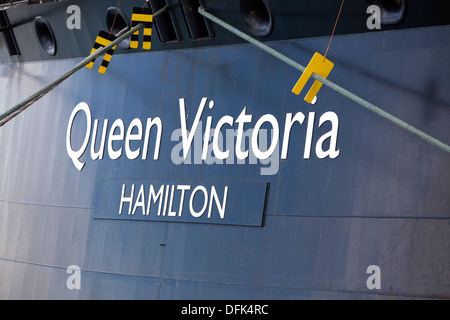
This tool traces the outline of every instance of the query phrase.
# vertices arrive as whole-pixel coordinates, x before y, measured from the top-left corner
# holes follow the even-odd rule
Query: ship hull
[[[113,55],[106,74],[98,74],[99,60],[92,69],[84,68],[0,129],[0,299],[339,299],[448,298],[450,291],[450,166],[449,155],[328,88],[323,86],[313,106],[291,92],[301,73],[248,43],[213,47]],[[450,27],[433,27],[339,35],[334,38],[328,58],[336,64],[328,79],[439,139],[449,142],[450,104],[450,55]],[[79,63],[79,57],[61,60],[7,63],[0,66],[1,108],[2,112]],[[329,37],[273,41],[267,44],[305,66],[314,52],[326,49]],[[204,140],[209,125],[213,131],[222,120],[219,148],[214,149],[213,140]],[[266,159],[253,153],[263,153],[273,145],[273,151]],[[237,145],[240,127],[247,143]],[[198,132],[189,144],[189,133],[194,131],[198,119]],[[222,160],[220,152],[230,152]]]

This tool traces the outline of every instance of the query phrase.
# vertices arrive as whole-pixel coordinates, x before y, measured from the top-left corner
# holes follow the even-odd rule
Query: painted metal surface
[[[250,45],[216,47],[120,55],[114,56],[105,76],[85,68],[4,127],[0,132],[0,298],[83,299],[301,299],[327,298],[444,298],[450,296],[450,163],[448,155],[359,107],[327,88],[322,88],[316,104],[311,106],[290,92],[300,74]],[[335,38],[328,58],[335,63],[330,79],[444,141],[450,136],[450,77],[445,70],[450,69],[450,27],[437,27],[339,36]],[[168,183],[239,186],[238,192],[252,196],[245,184],[269,185],[264,200],[262,227],[236,225],[113,219],[120,196],[120,188],[107,192],[108,186]],[[305,116],[304,124],[294,124],[291,131],[287,160],[274,156],[270,160],[239,164],[235,152],[225,163],[197,163],[194,141],[191,164],[180,163],[180,98],[185,100],[187,124],[190,128],[204,97],[214,101],[214,108],[206,107],[201,119],[203,133],[210,115],[214,127],[225,114],[237,119],[244,109],[254,118],[244,128],[254,128],[258,119],[268,114],[273,115],[281,129],[279,147],[274,154],[281,154],[286,114],[302,112]],[[74,107],[81,102],[88,103],[93,119],[98,119],[98,138],[105,119],[109,119],[109,129],[116,119],[122,119],[126,130],[133,120],[160,117],[163,125],[159,158],[153,159],[153,143],[149,144],[149,157],[132,160],[125,154],[125,142],[115,141],[114,150],[123,147],[123,154],[115,161],[109,156],[107,143],[103,159],[92,160],[90,143],[80,159],[86,166],[79,172],[67,152],[67,127]],[[7,89],[0,99],[0,112],[6,109],[77,63],[77,58],[29,63],[1,64],[0,69],[0,87]],[[298,61],[307,62],[315,51],[326,46],[328,38],[270,42],[271,46]],[[338,118],[337,157],[318,158],[316,148],[319,140],[332,129],[329,121],[319,127],[319,118],[331,110]],[[75,119],[71,136],[73,147],[81,146],[85,137],[85,121],[81,112]],[[378,265],[381,271],[381,289],[368,289],[367,266]],[[69,290],[67,267],[77,265],[81,270],[81,290]],[[313,129],[311,155],[305,160],[305,146],[310,121]],[[246,199],[230,197],[235,206],[247,206]],[[130,144],[134,150],[142,145]]]

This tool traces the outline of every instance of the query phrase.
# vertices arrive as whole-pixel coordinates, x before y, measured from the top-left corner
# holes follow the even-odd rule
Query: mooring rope
[[[125,39],[138,30],[145,26],[139,23],[137,26],[120,35],[118,34],[118,38],[105,47],[94,52],[59,78],[45,86],[35,93],[17,105],[0,115],[0,127],[12,119],[42,97],[72,75],[92,61]],[[388,120],[422,139],[427,142],[449,153],[450,153],[450,146],[429,135],[378,107],[327,79],[313,73],[311,77],[321,82],[325,85],[369,110]],[[305,67],[293,60],[266,45],[223,21],[206,11],[200,6],[197,11],[203,16],[207,18],[231,32],[254,45],[301,72],[304,72]]]
[[[115,13],[111,28],[110,27],[109,35],[111,35],[113,29],[116,21],[116,19],[120,9],[118,8],[120,8],[121,0],[119,0],[118,6],[116,8],[116,13]]]
[[[50,83],[15,106],[0,115],[0,127],[1,127],[16,116],[26,109],[31,105],[60,84],[65,80],[88,64],[89,63],[105,53],[110,49],[118,44],[145,26],[141,23],[128,31],[128,27],[120,31],[115,35],[117,39],[113,41],[108,45],[94,52],[59,78]],[[166,5],[155,13],[153,15],[154,18],[168,10],[168,6]],[[111,33],[112,28],[110,30]]]
[[[380,108],[358,96],[334,83],[331,81],[313,73],[311,77],[321,82],[325,85],[369,110],[390,121],[400,127],[408,131],[429,143],[449,153],[450,153],[450,146],[416,128],[409,124],[399,119]],[[305,67],[291,59],[241,31],[220,19],[208,12],[204,8],[199,7],[198,12],[203,16],[209,19],[224,28],[261,49],[294,68],[304,73]]]
[[[53,89],[76,72],[83,68],[89,63],[105,53],[110,49],[118,44],[130,36],[130,35],[144,27],[142,23],[127,31],[128,27],[117,34],[118,38],[113,41],[108,45],[96,51],[87,57],[79,63],[74,67],[58,78],[52,82],[48,84],[21,102],[4,113],[0,115],[0,127],[12,119],[31,105]]]
[[[344,4],[344,0],[342,0],[338,14],[333,28],[332,34],[331,34],[330,38],[326,51],[324,55],[323,61],[325,61],[327,55],[333,38],[337,24],[339,20],[340,15]]]

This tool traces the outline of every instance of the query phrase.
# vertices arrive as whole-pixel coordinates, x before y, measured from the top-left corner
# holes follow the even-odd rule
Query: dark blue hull
[[[448,298],[450,294],[450,155],[427,143],[324,86],[320,91],[315,106],[290,92],[301,74],[248,43],[222,46],[113,55],[105,76],[98,73],[99,60],[92,70],[84,68],[0,129],[0,299],[347,299]],[[450,26],[431,27],[337,35],[327,57],[336,64],[329,79],[442,141],[450,143]],[[26,62],[11,62],[0,65],[1,113],[78,63],[79,58]],[[267,44],[305,66],[315,52],[325,50],[329,37],[272,41]],[[183,160],[182,129],[184,117],[189,130],[195,123],[203,98],[207,98],[201,116],[201,130],[192,140],[190,156]],[[212,149],[213,137],[202,161],[204,136],[210,117],[212,130],[226,115],[231,122],[222,123],[219,149]],[[250,154],[242,161],[239,154],[255,147],[250,138],[255,134],[259,153],[275,146],[268,159]],[[236,142],[240,124],[249,138],[241,148]],[[289,114],[304,119],[287,129]],[[79,280],[74,278],[70,266],[79,266]],[[230,151],[226,158],[219,160],[218,151]],[[80,280],[81,288],[70,287],[71,281]],[[260,118],[268,120],[257,131]],[[278,125],[278,136],[268,137]]]

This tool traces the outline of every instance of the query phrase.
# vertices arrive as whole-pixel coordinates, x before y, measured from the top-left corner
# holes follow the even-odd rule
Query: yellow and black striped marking
[[[104,31],[100,31],[96,39],[93,47],[91,51],[91,55],[93,53],[102,47],[105,47],[117,38],[115,36]],[[105,74],[107,68],[114,52],[117,46],[114,46],[106,52],[98,72],[102,74]],[[94,65],[94,61],[93,61],[86,65],[87,68],[91,69]]]
[[[132,27],[136,26],[140,23],[144,23],[144,30],[143,49],[148,50],[152,49],[151,48],[152,22],[153,20],[152,10],[149,8],[134,7],[132,13]],[[139,34],[139,30],[131,35],[130,48],[138,48]]]

